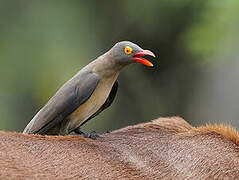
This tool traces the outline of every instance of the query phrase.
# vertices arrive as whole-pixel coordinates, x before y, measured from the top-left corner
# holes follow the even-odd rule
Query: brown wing
[[[44,134],[50,129],[58,124],[66,117],[74,111],[89,98],[97,86],[99,81],[99,78],[97,74],[90,72],[80,72],[64,84],[57,92],[48,102],[34,117],[29,123],[24,130],[23,133],[29,134],[33,134],[35,133],[40,134]]]

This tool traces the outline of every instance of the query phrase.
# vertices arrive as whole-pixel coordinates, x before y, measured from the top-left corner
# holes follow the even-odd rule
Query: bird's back
[[[94,90],[98,83],[98,76],[93,73],[89,70],[85,68],[83,69],[63,85],[47,103],[40,110],[33,118],[26,127],[22,133],[31,134],[35,133],[42,134],[46,134],[55,135],[60,133],[60,131],[62,120],[66,118],[70,114],[75,111],[78,107],[88,99]],[[84,83],[92,84],[94,88],[89,87]],[[79,91],[83,91],[88,93],[79,93]]]

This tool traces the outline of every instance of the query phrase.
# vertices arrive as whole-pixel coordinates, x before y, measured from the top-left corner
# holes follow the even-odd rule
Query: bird
[[[84,67],[61,87],[38,112],[26,126],[23,132],[25,134],[56,135],[67,135],[73,132],[85,135],[80,129],[85,123],[96,116],[111,105],[115,98],[118,88],[118,81],[117,79],[120,72],[125,66],[138,62],[151,67],[154,65],[149,61],[142,57],[148,55],[154,57],[156,56],[152,51],[143,49],[135,43],[128,41],[122,41],[117,43],[108,51],[94,60]],[[91,135],[87,135],[87,137],[91,137]]]

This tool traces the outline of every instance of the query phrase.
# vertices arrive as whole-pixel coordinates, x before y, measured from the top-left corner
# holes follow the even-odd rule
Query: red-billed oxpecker
[[[93,61],[82,69],[61,87],[42,109],[36,114],[26,127],[23,133],[30,134],[64,135],[74,132],[85,135],[84,133],[80,131],[80,127],[88,121],[110,106],[114,99],[117,92],[118,86],[117,78],[123,67],[132,63],[139,62],[147,66],[153,66],[152,63],[142,57],[143,56],[147,55],[155,57],[154,53],[148,50],[144,50],[134,43],[127,41],[123,41],[117,43],[107,52]]]

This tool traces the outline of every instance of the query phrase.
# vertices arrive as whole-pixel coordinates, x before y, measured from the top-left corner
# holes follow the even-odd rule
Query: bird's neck
[[[95,64],[93,70],[93,72],[97,73],[98,75],[106,77],[111,76],[115,76],[117,77],[124,66],[119,66],[119,65],[115,63],[114,59],[113,59],[110,51],[106,53],[99,57],[94,61],[92,62]]]

